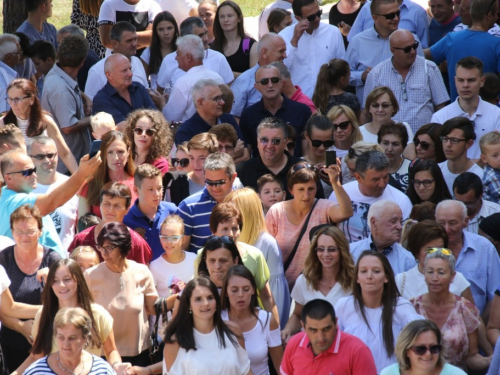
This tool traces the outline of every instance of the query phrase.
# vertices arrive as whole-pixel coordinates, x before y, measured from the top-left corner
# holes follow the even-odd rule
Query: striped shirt
[[[476,234],[478,234],[479,225],[483,219],[496,213],[500,213],[500,205],[496,203],[484,199],[480,199],[482,200],[482,204],[481,208],[477,214],[477,215],[470,219],[468,225],[465,229],[467,231]]]
[[[27,375],[52,375],[56,374],[47,363],[48,355],[38,360],[26,369],[26,371],[22,374]],[[116,375],[116,373],[107,362],[100,358],[92,354],[92,360],[93,360],[91,369],[88,375]]]

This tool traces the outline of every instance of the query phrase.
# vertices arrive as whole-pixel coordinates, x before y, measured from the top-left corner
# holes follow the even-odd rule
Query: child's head
[[[193,169],[193,174],[200,180],[204,180],[204,164],[207,157],[211,154],[219,151],[217,138],[214,134],[206,133],[200,133],[195,136],[189,141],[187,146],[188,148],[190,163]]]
[[[276,203],[284,201],[286,196],[286,191],[284,190],[284,186],[281,180],[278,179],[276,175],[272,174],[265,174],[258,179],[257,183],[258,193],[264,209],[264,213],[268,211],[270,207]]]
[[[142,207],[158,207],[162,199],[163,184],[161,171],[153,165],[145,163],[137,167],[134,174],[134,190],[138,197],[139,203]]]
[[[187,145],[189,141],[186,141],[181,144],[177,146],[175,158],[171,158],[172,171],[182,171],[188,173],[192,171],[193,169],[192,165],[189,159],[189,154]]]
[[[178,250],[178,251],[182,250],[182,239],[184,236],[184,223],[181,217],[175,214],[171,214],[165,219],[161,225],[160,230],[160,240],[163,248],[167,253]]]
[[[483,100],[495,105],[497,105],[499,101],[500,89],[500,77],[495,73],[489,72],[484,74],[485,80],[484,85],[480,89],[480,95]]]
[[[485,163],[489,164],[492,168],[496,169],[500,169],[500,133],[494,132],[490,132],[485,134],[480,138],[481,160]]]
[[[89,212],[85,214],[78,220],[78,232],[81,232],[86,229],[96,225],[100,223],[101,219],[96,215],[93,213]]]
[[[113,117],[109,114],[104,112],[100,112],[90,117],[90,120],[92,128],[92,134],[95,139],[100,140],[103,135],[108,132],[113,130],[117,130]]]
[[[209,133],[216,135],[218,142],[219,152],[225,152],[233,158],[234,153],[234,149],[238,140],[238,136],[236,131],[234,127],[227,123],[223,123],[211,127]]]
[[[83,271],[84,271],[100,263],[99,257],[95,249],[90,246],[79,246],[74,249],[70,256],[70,258],[76,261]]]

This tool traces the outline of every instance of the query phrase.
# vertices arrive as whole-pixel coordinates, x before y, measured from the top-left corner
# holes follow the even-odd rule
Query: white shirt
[[[167,297],[171,296],[170,289],[169,287],[172,283],[173,276],[174,277],[186,283],[192,279],[194,275],[194,261],[196,258],[196,254],[184,251],[185,256],[184,260],[179,263],[174,264],[167,261],[161,256],[156,259],[149,264],[149,267],[152,274],[155,286],[160,297]]]
[[[293,288],[291,295],[294,301],[304,306],[308,302],[314,299],[319,299],[328,301],[333,307],[337,303],[340,298],[348,296],[352,294],[351,290],[345,291],[339,282],[336,283],[326,296],[322,292],[318,290],[314,290],[312,285],[308,285],[307,281],[302,273],[297,279]]]
[[[448,161],[445,161],[438,164],[441,169],[443,176],[448,187],[450,193],[453,197],[453,184],[455,180],[459,175],[460,174],[457,174],[451,173],[448,167]],[[467,172],[471,172],[475,174],[481,178],[481,181],[484,173],[484,172],[482,168],[477,165],[478,164],[473,163],[472,167],[468,170],[467,171]]]
[[[110,56],[108,56],[100,60],[89,70],[87,82],[85,88],[85,94],[92,100],[95,95],[106,85],[107,79],[105,75],[105,71],[104,67],[106,59]],[[144,87],[149,87],[147,77],[142,63],[138,57],[132,55],[131,60],[131,69],[133,74],[132,81],[141,83]]]
[[[329,62],[333,58],[345,59],[345,49],[342,35],[336,26],[331,25],[320,22],[319,27],[310,34],[305,31],[299,40],[297,47],[292,47],[291,42],[294,32],[295,25],[288,26],[279,33],[286,43],[286,49],[287,57],[284,62],[290,71],[292,80],[295,85],[300,86],[305,95],[311,98],[313,95],[318,73],[322,65]]]
[[[162,11],[169,11],[173,15],[176,20],[179,26],[184,20],[190,16],[189,13],[193,8],[198,8],[198,2],[195,0],[155,0],[160,6]]]
[[[471,116],[460,107],[459,102],[459,96],[453,103],[452,103],[441,109],[434,114],[431,119],[431,122],[443,124],[449,119],[460,116],[465,117],[474,122],[474,130],[476,135],[476,139],[471,147],[467,150],[467,156],[471,159],[479,159],[481,154],[479,146],[479,140],[486,133],[500,130],[500,108],[494,105],[484,101],[479,97],[478,106],[475,113]]]
[[[178,63],[176,59],[176,52],[172,52],[166,56],[163,60],[158,73],[157,84],[158,86],[163,88],[168,91],[173,88],[177,80],[187,73],[178,67]],[[234,80],[234,76],[225,56],[219,52],[214,50],[209,49],[205,51],[205,56],[203,60],[203,64],[207,69],[217,73],[223,78],[225,84],[229,84]]]
[[[467,231],[476,234],[478,234],[479,225],[483,219],[496,213],[500,213],[500,205],[496,203],[482,199],[482,204],[481,208],[478,213],[474,217],[469,219],[468,226],[464,229]]]
[[[264,35],[268,33],[269,31],[267,24],[267,21],[270,14],[274,9],[279,8],[284,9],[290,11],[292,20],[292,25],[294,25],[298,22],[293,13],[291,1],[283,0],[277,0],[266,6],[262,11],[259,17],[259,40]]]
[[[179,78],[172,89],[169,99],[166,105],[163,109],[163,114],[168,121],[185,121],[194,115],[196,111],[193,100],[191,95],[193,86],[201,79],[212,79],[221,85],[224,82],[221,76],[215,72],[208,69],[202,65],[201,65],[190,68],[187,74]]]
[[[373,133],[369,132],[365,126],[367,124],[365,124],[361,126],[360,125],[359,129],[363,137],[363,141],[378,144],[378,135]],[[409,124],[405,122],[401,122],[405,127],[408,133],[408,144],[412,144],[413,142],[414,134]]]

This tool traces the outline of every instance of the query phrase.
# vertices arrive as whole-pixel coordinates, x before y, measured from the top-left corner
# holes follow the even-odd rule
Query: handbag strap
[[[319,199],[316,199],[308,215],[299,235],[292,251],[286,261],[284,265],[284,271],[286,272],[290,265],[298,249],[298,247],[303,236],[308,226],[309,221],[313,211]]]
[[[154,327],[152,331],[151,336],[152,340],[154,341],[157,339],[159,323],[159,320],[162,315],[163,311],[163,309],[166,309],[166,299],[162,297],[160,297],[158,301],[155,304],[155,311],[156,315],[155,320]]]

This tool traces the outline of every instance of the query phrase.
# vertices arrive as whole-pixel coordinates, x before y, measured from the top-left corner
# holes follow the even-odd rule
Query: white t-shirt
[[[163,11],[169,11],[173,15],[176,20],[179,26],[185,19],[189,17],[189,12],[194,8],[198,8],[198,2],[195,0],[156,0],[159,5]]]
[[[196,254],[183,251],[185,255],[184,260],[176,264],[167,262],[162,255],[149,264],[149,267],[152,274],[155,286],[160,297],[168,297],[171,295],[169,286],[172,284],[172,277],[174,276],[178,279],[186,283],[192,279],[194,275],[194,261],[196,257]]]
[[[377,134],[370,133],[366,128],[365,125],[360,126],[359,129],[363,137],[363,141],[378,144],[378,138]],[[405,122],[400,123],[402,124],[406,127],[408,134],[408,144],[412,144],[413,142],[414,134],[409,124]]]
[[[67,251],[75,236],[78,217],[78,212],[79,198],[75,195],[63,205],[55,209],[50,215],[63,246],[63,250]],[[56,181],[50,185],[44,185],[39,182],[38,181],[36,189],[32,190],[34,194],[47,194],[49,193],[69,179],[69,177],[58,172],[56,172]]]
[[[451,173],[448,167],[448,161],[445,161],[438,164],[441,169],[444,179],[448,187],[450,193],[453,197],[453,184],[455,180],[459,175],[460,174],[457,174]],[[484,172],[482,168],[477,165],[478,164],[473,163],[472,167],[468,170],[467,171],[467,172],[471,172],[477,175],[482,180]]]
[[[425,281],[425,275],[419,272],[418,265],[406,272],[400,273],[396,275],[396,283],[402,297],[408,300],[424,294],[428,292],[428,287]],[[464,290],[470,287],[470,283],[466,279],[463,274],[457,271],[454,279],[449,288],[451,293],[461,296]]]
[[[352,294],[351,290],[346,291],[342,288],[341,284],[337,282],[334,286],[325,297],[319,290],[314,290],[312,286],[308,284],[302,273],[297,279],[293,288],[291,295],[294,301],[304,306],[308,302],[314,299],[320,299],[328,301],[333,307],[337,303],[340,298],[348,296]]]

